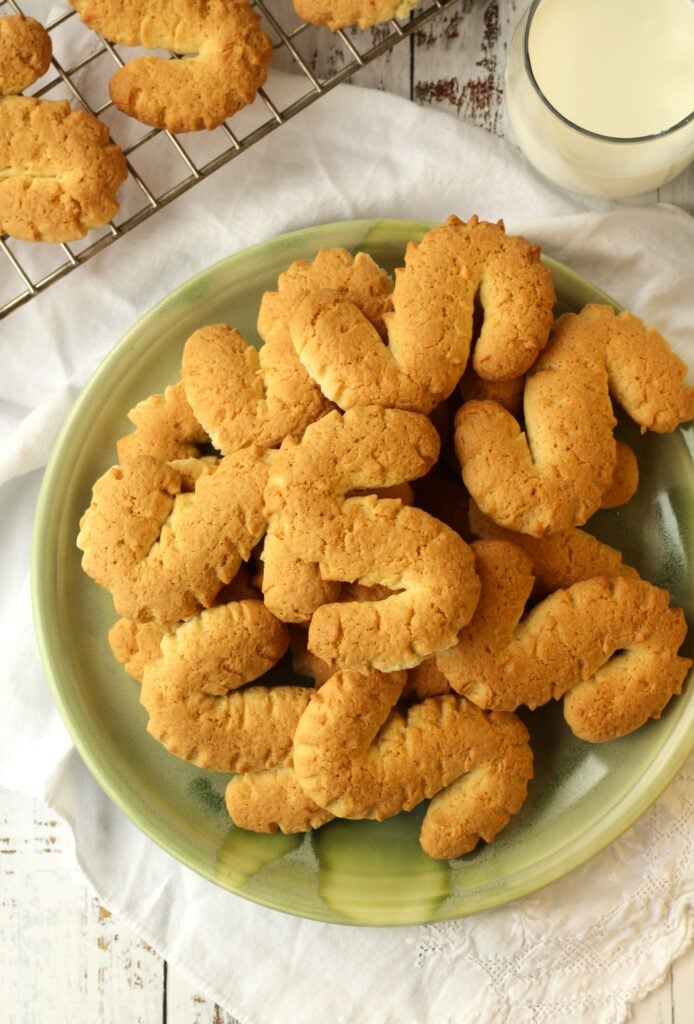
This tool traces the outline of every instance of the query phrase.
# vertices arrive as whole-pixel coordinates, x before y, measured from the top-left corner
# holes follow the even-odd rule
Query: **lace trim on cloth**
[[[631,1006],[663,981],[671,962],[683,953],[694,939],[694,881],[692,868],[694,848],[694,758],[690,761],[664,795],[627,833],[571,875],[514,904],[477,917],[427,926],[413,946],[414,965],[424,972],[443,959],[454,969],[465,972],[486,988],[496,1004],[495,1018],[508,1024],[542,1024],[566,1019],[575,1024],[621,1024],[629,1018]],[[566,892],[591,894],[584,911],[579,899],[566,899]],[[638,866],[639,876],[629,869],[629,861]],[[474,1020],[465,1014],[459,1020]],[[498,955],[503,940],[504,954]]]

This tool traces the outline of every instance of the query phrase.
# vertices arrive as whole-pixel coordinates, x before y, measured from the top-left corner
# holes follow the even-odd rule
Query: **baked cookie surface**
[[[189,55],[188,60],[174,60],[145,56],[134,59],[117,71],[110,83],[111,99],[120,110],[146,124],[176,133],[212,129],[253,101],[258,89],[265,82],[272,49],[272,42],[259,26],[260,17],[246,0],[181,0],[113,3],[109,0],[70,0],[84,22],[107,39],[127,45],[169,50],[176,54]]]

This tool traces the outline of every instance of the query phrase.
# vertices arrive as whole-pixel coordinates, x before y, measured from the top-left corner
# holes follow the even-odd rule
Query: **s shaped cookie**
[[[491,224],[474,217],[466,224],[453,215],[442,225],[429,231],[419,243],[408,243],[404,267],[396,271],[390,311],[385,314],[388,346],[356,306],[342,295],[329,290],[316,291],[302,302],[290,323],[292,341],[304,366],[319,384],[325,396],[345,410],[361,405],[378,404],[428,413],[454,390],[467,364],[473,333],[473,316],[476,296],[484,311],[484,320],[472,357],[477,374],[494,380],[521,376],[532,364],[549,337],[555,293],[550,271],[540,261],[540,248],[505,232],[503,223]]]
[[[82,517],[77,545],[83,552],[82,565],[86,573],[111,592],[117,612],[129,619],[174,623],[210,606],[223,586],[233,579],[242,561],[246,561],[265,531],[266,521],[263,506],[263,489],[268,475],[261,449],[250,448],[221,460],[218,466],[204,466],[196,480],[189,479],[174,466],[146,456],[107,471],[94,485],[91,504]]]
[[[47,32],[38,22],[19,14],[0,19],[0,203],[0,233],[25,241],[66,242],[81,238],[92,228],[102,226],[117,212],[116,191],[128,174],[123,152],[110,142],[107,127],[88,111],[72,109],[67,101],[46,100],[15,95],[38,79],[47,69],[51,55],[51,42]]]
[[[612,483],[617,455],[612,431],[615,424],[609,394],[610,388],[627,413],[643,428],[667,433],[694,415],[694,389],[682,383],[687,369],[659,333],[628,313],[617,314],[608,306],[588,305],[578,314],[565,314],[556,322],[550,344],[527,375],[524,395],[525,433],[512,415],[493,401],[469,401],[456,414],[455,445],[466,487],[481,510],[502,526],[536,536],[561,531],[584,523],[601,506],[603,494]]]
[[[287,628],[273,617],[260,601],[245,600],[205,610],[161,639],[161,656],[145,665],[139,699],[149,714],[148,732],[176,756],[215,771],[249,771],[290,761],[292,736],[297,721],[308,700],[306,688],[289,686],[268,687],[259,686],[239,688],[257,678],[275,665],[288,646]]]
[[[461,631],[456,647],[437,655],[437,665],[454,689],[482,707],[512,711],[522,704],[532,708],[564,696],[564,717],[576,736],[595,743],[623,736],[644,724],[650,718],[658,718],[672,696],[679,693],[692,662],[676,654],[687,633],[683,612],[669,607],[669,594],[636,576],[599,577],[581,581],[553,593],[522,617],[533,583],[530,557],[505,540],[473,543],[482,589],[476,612],[468,626]]]
[[[271,39],[259,28],[259,16],[245,0],[172,0],[168,2],[125,0],[70,0],[84,23],[108,39],[125,45],[168,50],[191,58],[186,60],[171,60],[148,56],[136,58],[117,71],[110,83],[110,95],[116,107],[146,124],[174,132],[186,132],[213,128],[254,100],[257,90],[265,82],[272,49]]]
[[[383,331],[383,315],[392,287],[391,278],[367,255],[361,252],[354,257],[346,249],[322,249],[313,261],[296,261],[279,278],[277,291],[264,293],[258,317],[258,331],[265,342],[258,352],[238,331],[224,325],[209,325],[195,332],[184,347],[182,376],[186,396],[195,417],[203,426],[218,449],[227,454],[251,443],[270,448],[279,445],[287,435],[300,437],[307,426],[330,409],[330,405],[298,359],[289,334],[289,319],[305,296],[317,289],[328,287],[345,296],[359,308],[376,330]]]
[[[269,533],[274,533],[290,553],[306,561],[318,563],[323,579],[383,586],[395,592],[381,601],[324,604],[315,611],[309,627],[308,648],[319,657],[348,668],[374,667],[387,671],[414,666],[432,653],[453,644],[460,628],[472,616],[479,590],[470,550],[458,534],[418,508],[406,507],[397,499],[345,497],[354,490],[393,485],[422,475],[431,467],[439,451],[439,437],[427,417],[401,410],[362,406],[342,415],[335,411],[308,427],[300,443],[287,439],[272,464],[265,494]]]
[[[300,785],[313,802],[339,817],[383,820],[403,810],[410,810],[424,799],[432,798],[423,822],[420,841],[426,852],[437,858],[457,857],[473,849],[481,835],[489,842],[522,805],[532,773],[532,757],[525,728],[515,716],[502,713],[486,714],[469,702],[452,695],[431,698],[402,710],[394,707],[405,685],[405,673],[353,672],[339,671],[313,694],[298,723],[294,738],[294,770]]]

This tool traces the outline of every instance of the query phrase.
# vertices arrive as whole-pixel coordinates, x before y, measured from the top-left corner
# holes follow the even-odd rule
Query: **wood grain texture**
[[[384,90],[463,119],[501,137],[510,136],[504,100],[504,79],[506,56],[514,31],[528,4],[526,0],[461,0],[458,4],[440,14],[414,35],[413,39],[399,44],[387,54],[357,72],[350,81],[361,86]],[[296,48],[311,71],[321,81],[340,70],[353,59],[342,40],[325,29],[311,26],[296,38]],[[628,206],[660,201],[673,204],[694,214],[694,168],[693,164],[676,179],[660,189],[625,201]],[[348,28],[344,33],[360,52],[365,52],[382,38],[385,29],[375,27],[365,32]],[[297,72],[297,65],[290,53],[279,50],[273,64],[284,70]],[[519,160],[525,159],[519,151]]]

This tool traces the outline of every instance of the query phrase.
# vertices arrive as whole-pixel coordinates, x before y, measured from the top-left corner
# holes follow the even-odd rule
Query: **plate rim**
[[[121,336],[94,369],[71,406],[52,445],[37,500],[32,528],[30,574],[32,614],[38,650],[53,701],[76,749],[93,778],[111,802],[149,839],[180,863],[224,891],[264,907],[304,919],[362,927],[402,927],[458,919],[503,906],[538,891],[576,870],[614,842],[648,810],[676,776],[694,748],[694,737],[675,745],[677,757],[666,749],[673,741],[660,748],[654,761],[648,765],[649,777],[646,785],[642,777],[609,812],[613,822],[607,827],[602,814],[582,836],[571,856],[563,849],[542,860],[542,881],[524,877],[537,867],[531,864],[516,883],[480,893],[479,905],[442,914],[397,921],[357,921],[312,914],[283,905],[280,899],[263,898],[226,884],[204,864],[196,863],[183,844],[168,840],[149,823],[151,818],[128,802],[128,785],[119,787],[115,779],[105,773],[94,754],[96,742],[82,734],[64,697],[57,667],[50,650],[50,627],[41,610],[41,592],[46,565],[52,568],[46,528],[51,516],[51,499],[74,426],[92,391],[109,373],[136,336],[182,293],[220,269],[277,246],[286,246],[299,237],[305,241],[325,232],[360,231],[365,239],[379,225],[395,230],[409,224],[418,232],[426,231],[439,222],[398,218],[372,218],[327,222],[293,230],[239,250],[211,264],[184,281],[150,308]],[[613,298],[576,271],[543,253],[541,259],[555,274],[589,289],[619,312],[622,308]],[[683,716],[675,732],[687,731],[687,717]]]

